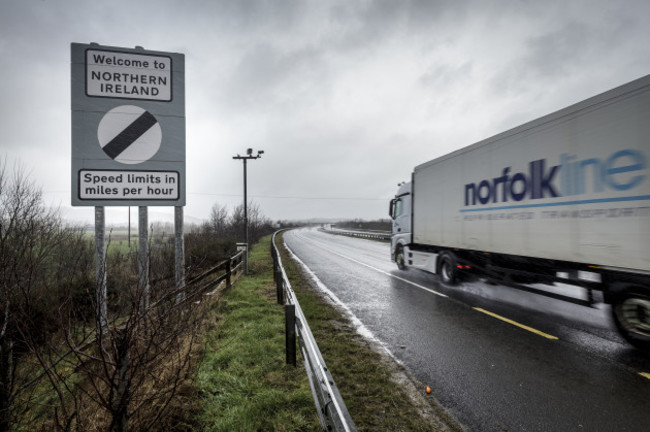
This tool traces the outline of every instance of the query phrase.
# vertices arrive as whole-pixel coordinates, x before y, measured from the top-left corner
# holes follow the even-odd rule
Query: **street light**
[[[246,257],[244,265],[244,272],[247,276],[248,272],[248,253],[249,241],[248,228],[247,205],[247,160],[251,159],[256,159],[260,158],[264,151],[259,149],[254,157],[252,148],[248,148],[245,156],[240,156],[238,153],[237,156],[233,156],[233,159],[239,160],[243,160],[243,169],[244,191],[244,235],[246,247]]]

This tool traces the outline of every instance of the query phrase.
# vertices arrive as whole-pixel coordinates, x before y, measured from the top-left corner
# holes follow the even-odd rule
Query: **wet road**
[[[431,386],[437,398],[469,431],[650,431],[650,356],[631,348],[618,336],[610,319],[608,307],[589,308],[505,287],[488,285],[482,282],[466,282],[451,289],[439,283],[437,277],[417,270],[399,271],[390,260],[389,244],[328,234],[314,229],[303,229],[285,233],[285,242],[293,252],[377,339],[423,383]]]

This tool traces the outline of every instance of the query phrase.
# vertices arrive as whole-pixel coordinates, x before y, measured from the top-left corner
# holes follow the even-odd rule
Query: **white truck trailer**
[[[645,349],[650,348],[650,79],[649,75],[642,78],[439,158],[415,167],[411,181],[401,185],[390,206],[390,215],[393,220],[391,245],[392,257],[400,269],[415,268],[438,274],[444,284],[452,285],[466,272],[514,286],[528,284],[572,284],[584,287],[589,296],[586,304],[603,301],[612,305],[613,316],[620,333],[632,344]]]

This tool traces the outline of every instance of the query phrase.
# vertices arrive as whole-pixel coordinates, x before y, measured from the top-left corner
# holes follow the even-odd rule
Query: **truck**
[[[645,350],[650,349],[650,74],[621,86],[415,167],[410,182],[401,183],[388,211],[392,220],[391,257],[400,269],[419,269],[438,275],[441,283],[452,286],[467,276],[482,278],[489,282],[545,293],[540,287],[555,285],[552,296],[588,306],[609,303],[617,330],[630,344]],[[586,300],[556,292],[572,284],[584,290]]]

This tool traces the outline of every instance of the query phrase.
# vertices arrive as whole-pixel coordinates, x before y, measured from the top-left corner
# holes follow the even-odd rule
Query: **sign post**
[[[102,333],[106,325],[106,282],[104,206],[138,206],[140,214],[139,239],[140,273],[139,282],[145,308],[149,301],[148,227],[147,206],[172,206],[181,208],[186,204],[185,187],[185,75],[183,54],[145,50],[141,48],[123,48],[90,44],[71,43],[72,193],[71,200],[72,206],[95,206],[96,226],[97,295],[99,328]],[[176,247],[176,268],[184,267],[184,251]],[[177,235],[182,236],[183,221],[176,224]],[[177,269],[177,287],[179,277]]]

